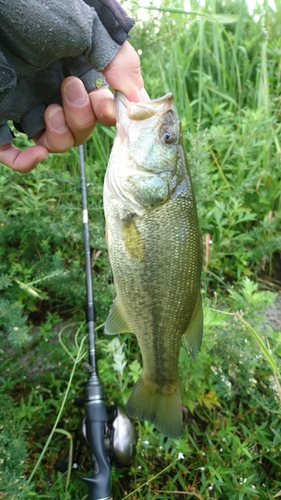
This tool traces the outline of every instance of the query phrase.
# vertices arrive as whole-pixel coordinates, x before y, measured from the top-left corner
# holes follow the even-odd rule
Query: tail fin
[[[165,387],[152,387],[144,382],[142,377],[140,377],[135,386],[126,406],[128,415],[132,418],[138,417],[141,420],[145,420],[153,423],[157,429],[167,437],[178,438],[182,435],[182,401],[179,383],[174,385],[174,391],[165,391]]]

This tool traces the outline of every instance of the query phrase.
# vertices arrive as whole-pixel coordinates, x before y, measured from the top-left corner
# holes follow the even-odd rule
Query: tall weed
[[[271,10],[265,2],[256,7],[254,15],[250,15],[245,1],[232,1],[222,5],[212,1],[206,1],[204,8],[198,2],[191,2],[191,11],[185,11],[183,3],[177,1],[177,9],[172,6],[149,7],[150,19],[145,23],[140,22],[132,41],[142,50],[141,60],[147,88],[153,98],[171,90],[174,94],[176,106],[182,121],[186,149],[195,184],[203,239],[209,234],[212,245],[206,252],[209,261],[204,264],[212,276],[228,281],[238,281],[246,275],[257,277],[262,268],[272,273],[272,255],[281,248],[280,231],[281,213],[280,112],[280,69],[279,44],[281,33],[277,22],[278,13]],[[161,47],[161,58],[157,55]]]

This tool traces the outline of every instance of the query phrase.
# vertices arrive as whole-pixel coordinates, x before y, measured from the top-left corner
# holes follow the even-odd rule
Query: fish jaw
[[[173,107],[173,95],[170,93],[161,98],[145,103],[140,102],[138,103],[131,102],[126,98],[124,94],[119,91],[115,91],[115,105],[117,120],[117,135],[122,145],[128,138],[128,132],[132,125],[132,121],[136,127],[141,127],[143,120],[147,120],[149,118],[154,118],[150,126],[154,126],[159,116]]]
[[[172,93],[169,93],[162,97],[145,103],[141,102],[137,103],[129,101],[122,92],[116,90],[115,95],[115,103],[117,115],[117,126],[125,122],[127,119],[132,120],[141,121],[151,117],[156,114],[162,114],[172,108],[174,100]]]

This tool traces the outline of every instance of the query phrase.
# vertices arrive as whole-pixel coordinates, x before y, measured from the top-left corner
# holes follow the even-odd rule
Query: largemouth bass
[[[104,181],[104,206],[108,250],[117,295],[106,322],[105,331],[108,335],[131,331],[136,335],[142,356],[143,364],[142,374],[135,386],[127,404],[127,412],[129,416],[152,422],[160,432],[169,437],[179,437],[182,432],[182,400],[178,372],[178,362],[181,337],[186,334],[192,356],[196,356],[200,348],[203,328],[203,320],[200,287],[200,277],[202,261],[200,234],[193,188],[183,146],[180,122],[174,108],[172,93],[147,103],[131,103],[121,93],[117,92],[115,98],[117,110],[117,130]]]

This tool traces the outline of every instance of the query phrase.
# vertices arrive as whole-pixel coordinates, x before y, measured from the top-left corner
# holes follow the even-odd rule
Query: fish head
[[[117,115],[117,137],[119,137],[128,160],[127,161],[137,169],[154,173],[160,173],[164,171],[174,171],[177,158],[177,145],[180,138],[180,122],[174,108],[174,102],[173,95],[170,93],[160,98],[144,103],[145,102],[136,103],[128,101],[126,97],[120,92],[116,92],[115,99]]]
[[[117,131],[107,171],[106,182],[113,196],[118,199],[124,205],[126,213],[140,215],[167,201],[183,177],[183,170],[181,166],[181,131],[180,122],[175,110],[173,100],[173,95],[169,93],[163,97],[147,102],[134,103],[129,101],[122,93],[117,91],[115,95],[115,103],[117,115]]]

